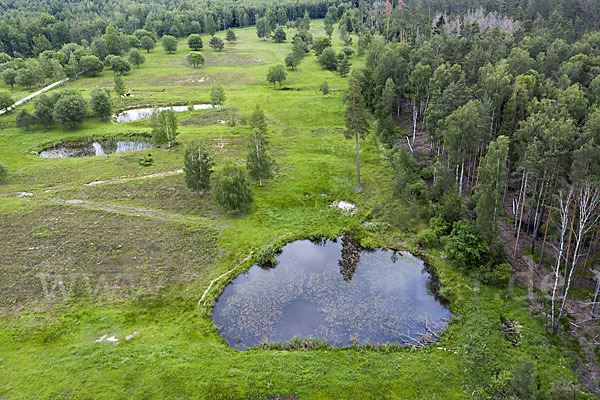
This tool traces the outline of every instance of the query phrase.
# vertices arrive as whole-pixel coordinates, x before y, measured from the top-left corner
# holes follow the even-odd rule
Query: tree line
[[[382,3],[351,9],[340,17],[340,29],[354,32],[366,45],[366,66],[352,70],[346,96],[346,136],[356,141],[358,186],[360,190],[359,140],[372,131],[388,149],[386,154],[394,171],[396,200],[413,205],[413,218],[429,219],[429,228],[420,233],[419,240],[425,247],[443,245],[453,264],[488,283],[506,285],[522,250],[531,254],[540,269],[544,259],[554,275],[547,311],[551,331],[557,332],[577,275],[591,276],[590,266],[595,262],[600,234],[600,58],[600,34],[592,32],[568,36],[538,13],[533,21],[522,19],[505,25],[481,29],[492,17],[481,13],[455,20],[445,14],[433,14],[427,23],[405,17],[416,13],[401,2],[394,6],[386,2],[382,12]],[[513,240],[507,242],[507,253],[498,239],[500,222],[505,217],[511,221]],[[532,242],[528,250],[522,245],[525,236]],[[389,208],[397,212],[400,205]]]

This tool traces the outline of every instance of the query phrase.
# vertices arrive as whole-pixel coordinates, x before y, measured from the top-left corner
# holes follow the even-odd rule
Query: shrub
[[[0,162],[0,181],[3,181],[6,177],[8,174],[8,168],[4,163]]]
[[[319,63],[326,69],[333,71],[336,71],[338,66],[338,59],[335,50],[330,47],[328,47],[323,50],[321,54],[318,58]]]
[[[437,236],[433,230],[429,229],[423,229],[425,230],[420,231],[417,237],[418,243],[424,248],[433,248],[437,247],[439,242]]]
[[[451,230],[451,225],[446,222],[441,216],[438,215],[431,218],[429,222],[429,229],[435,234],[438,239],[449,234]]]
[[[365,222],[363,225],[363,227],[366,231],[371,232],[375,232],[379,231],[379,226],[377,223],[371,222]]]
[[[145,167],[147,166],[151,166],[153,163],[153,161],[152,154],[150,153],[138,159],[138,164]]]
[[[510,282],[513,273],[513,269],[511,265],[507,263],[503,263],[497,265],[493,267],[484,280],[486,284],[487,283],[499,287],[505,287]]]
[[[475,271],[480,272],[482,267],[484,267],[488,262],[490,250],[489,246],[486,242],[480,235],[478,231],[474,225],[460,221],[454,223],[452,232],[447,241],[445,249],[451,262],[456,268],[468,271]]]
[[[277,261],[275,257],[278,251],[277,247],[274,245],[267,245],[262,248],[257,252],[255,256],[255,263],[261,267],[274,267]]]

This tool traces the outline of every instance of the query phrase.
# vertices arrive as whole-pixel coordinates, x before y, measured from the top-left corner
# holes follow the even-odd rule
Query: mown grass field
[[[185,63],[187,44],[182,40],[176,54],[166,54],[159,46],[146,56],[146,63],[123,78],[134,97],[122,101],[112,96],[117,109],[138,104],[207,103],[213,81],[223,85],[228,98],[224,111],[180,112],[179,145],[172,149],[152,149],[153,166],[141,167],[137,159],[149,150],[104,156],[66,159],[41,159],[35,153],[49,144],[67,140],[149,134],[149,121],[119,124],[90,119],[76,132],[57,127],[29,132],[14,128],[14,115],[0,118],[0,159],[11,169],[7,183],[0,185],[0,399],[60,398],[79,399],[137,398],[264,399],[280,394],[305,399],[464,399],[476,394],[477,382],[498,372],[483,360],[490,359],[509,367],[518,367],[526,359],[534,360],[541,390],[550,397],[553,383],[573,381],[571,344],[554,342],[545,334],[543,319],[528,313],[523,289],[508,291],[477,285],[448,266],[441,250],[423,254],[437,271],[456,318],[437,344],[424,349],[317,349],[293,351],[234,351],[221,339],[210,317],[210,306],[231,276],[218,282],[207,296],[206,305],[197,303],[211,280],[234,267],[252,251],[270,243],[279,243],[310,236],[335,236],[352,230],[358,233],[375,208],[391,195],[391,173],[379,143],[371,137],[361,144],[362,193],[355,192],[354,142],[344,139],[343,93],[348,80],[322,69],[311,52],[300,65],[300,74],[289,70],[285,90],[275,90],[265,79],[268,67],[282,61],[291,48],[291,31],[285,43],[258,40],[254,29],[236,30],[239,40],[218,54],[208,47],[208,37],[204,37],[206,66],[194,70]],[[186,188],[181,173],[143,179],[135,177],[179,170],[183,165],[184,143],[199,137],[206,141],[219,165],[224,158],[245,159],[247,126],[243,122],[257,103],[264,109],[269,123],[271,150],[276,163],[276,176],[262,187],[254,186],[254,206],[246,215],[225,215],[212,201],[210,194],[202,199]],[[396,248],[415,250],[415,235],[392,222],[390,230],[362,234],[369,240]],[[93,87],[113,87],[112,72],[106,71],[96,78],[82,78],[67,85],[88,96]],[[522,324],[522,337],[516,346],[502,337],[501,316]],[[335,199],[355,202],[362,210],[351,218],[329,207]],[[233,128],[223,123],[232,108],[239,122]],[[312,21],[314,38],[324,35],[321,21]],[[333,92],[326,98],[318,90],[325,79]],[[95,342],[104,335],[117,337],[120,343]],[[355,56],[351,61],[355,68],[364,62]],[[100,180],[112,182],[91,186],[83,184]],[[240,266],[240,270],[251,265],[251,259]],[[19,199],[18,192],[31,193]]]

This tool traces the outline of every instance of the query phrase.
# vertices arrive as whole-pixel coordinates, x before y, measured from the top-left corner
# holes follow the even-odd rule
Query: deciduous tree
[[[194,142],[187,146],[184,158],[184,169],[186,185],[192,190],[197,191],[202,198],[203,192],[208,190],[210,187],[210,180],[213,170],[214,163],[201,142]]]
[[[246,169],[242,166],[230,160],[224,162],[223,166],[217,168],[215,172],[212,186],[215,200],[226,212],[239,213],[247,211],[252,203],[253,199],[252,193],[248,179]]]
[[[279,65],[271,66],[267,74],[267,81],[274,84],[274,89],[277,82],[279,85],[281,90],[283,83],[287,77],[287,72],[282,64],[277,64]]]

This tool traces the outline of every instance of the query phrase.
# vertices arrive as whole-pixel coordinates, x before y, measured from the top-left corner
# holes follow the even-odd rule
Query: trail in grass
[[[77,199],[52,199],[48,201],[55,204],[62,204],[76,206],[84,208],[109,212],[118,213],[164,220],[170,222],[191,223],[198,223],[214,225],[214,221],[205,218],[185,215],[175,213],[171,213],[155,209],[138,207],[111,203]]]
[[[115,178],[107,180],[98,180],[83,184],[85,186],[92,186],[102,184],[118,183],[122,183],[131,181],[144,179],[151,178],[161,177],[183,173],[183,169],[178,169],[178,170],[162,172],[146,175],[131,177],[125,177]]]

